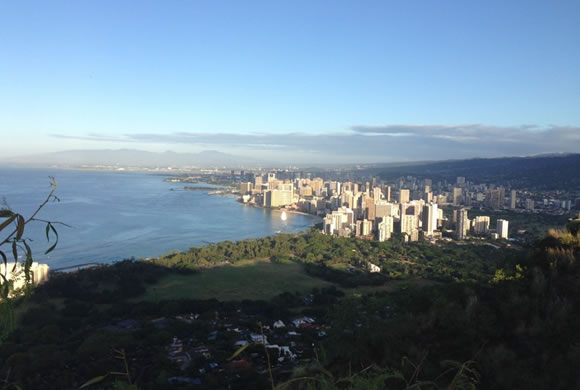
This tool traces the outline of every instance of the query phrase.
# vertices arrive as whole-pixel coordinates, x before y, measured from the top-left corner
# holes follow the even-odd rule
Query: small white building
[[[381,271],[381,267],[374,264],[370,262],[367,262],[367,266],[369,270],[369,272],[374,273],[382,272]]]

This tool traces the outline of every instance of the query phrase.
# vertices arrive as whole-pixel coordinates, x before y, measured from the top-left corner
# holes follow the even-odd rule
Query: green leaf
[[[2,251],[0,251],[0,257],[1,257],[3,262],[5,266],[5,269],[7,269],[7,258],[4,252]]]
[[[1,210],[0,211],[0,218],[7,218],[12,216],[15,214],[10,210],[3,209]]]
[[[58,242],[58,241],[54,243],[51,247],[46,250],[44,254],[46,254],[44,255],[48,254],[54,250]]]
[[[2,274],[0,272],[0,276],[4,281],[0,286],[0,297],[4,298],[2,299],[7,299],[9,295],[10,290],[10,286],[8,281],[6,277]]]
[[[24,233],[25,222],[24,218],[20,215],[17,215],[17,229],[16,240],[20,240],[22,237]]]
[[[8,217],[8,219],[1,224],[0,225],[0,231],[4,230],[3,229],[9,225],[15,220],[17,216],[13,214],[12,215]],[[11,211],[10,213],[12,213]]]
[[[52,224],[49,223],[47,227],[49,226],[51,231],[54,233],[56,239],[54,244],[45,252],[45,255],[53,251],[57,245],[58,243],[59,236],[57,231]]]
[[[15,239],[12,243],[12,252],[15,262],[15,264],[18,260],[18,255],[17,242]]]
[[[236,358],[239,355],[246,349],[248,348],[250,344],[249,343],[244,345],[235,351],[227,360],[232,360]]]
[[[107,375],[95,377],[85,383],[81,386],[80,385],[79,389],[82,389],[92,385],[98,383],[102,382],[108,375],[107,373]]]
[[[25,239],[23,242],[23,243],[25,247],[26,257],[32,259],[32,252],[30,247],[26,241]]]

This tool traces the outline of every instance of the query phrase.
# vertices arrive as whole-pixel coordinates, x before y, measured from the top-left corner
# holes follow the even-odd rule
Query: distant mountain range
[[[431,178],[435,180],[444,179],[453,182],[459,176],[463,176],[472,181],[483,183],[493,183],[507,185],[517,188],[532,188],[546,190],[552,189],[573,190],[579,191],[580,187],[580,154],[548,154],[539,156],[491,158],[478,158],[463,160],[435,161],[402,165],[382,166],[373,167],[368,169],[368,175],[379,176],[385,179],[392,179],[402,176],[411,175]]]
[[[121,167],[154,168],[172,167],[177,168],[193,167],[206,168],[233,168],[262,166],[268,163],[266,162],[246,157],[232,155],[216,151],[204,151],[197,153],[180,153],[169,151],[160,153],[131,149],[119,149],[117,150],[73,150],[0,159],[0,163],[14,165],[22,165],[34,167],[43,166],[55,166],[65,168],[92,167]]]

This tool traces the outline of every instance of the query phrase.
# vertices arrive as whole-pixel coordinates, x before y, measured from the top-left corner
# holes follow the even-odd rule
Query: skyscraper
[[[364,212],[367,220],[374,221],[375,219],[375,199],[374,199],[370,197],[365,199],[364,206]]]
[[[462,208],[459,211],[456,234],[459,240],[463,240],[467,237],[469,229],[469,223],[468,214],[467,210]]]
[[[516,190],[511,189],[510,202],[510,207],[511,209],[515,209],[516,207],[517,198],[516,195]]]
[[[526,199],[526,201],[525,206],[527,210],[534,210],[535,206],[535,203],[533,199]]]
[[[457,206],[460,205],[460,204],[462,200],[462,188],[458,187],[454,187],[453,192],[453,205]]]
[[[422,215],[422,229],[426,236],[432,236],[434,231],[437,229],[437,224],[438,208],[436,204],[427,204],[423,206]]]
[[[391,200],[391,188],[390,186],[386,186],[385,189],[385,198],[389,203]]]
[[[485,202],[487,206],[493,209],[503,209],[505,202],[505,190],[502,186],[497,188],[488,190],[486,197]]]
[[[378,226],[378,240],[382,242],[390,239],[392,235],[393,231],[393,218],[390,216],[384,216]]]
[[[509,222],[506,220],[502,219],[498,219],[497,222],[497,232],[500,238],[507,239],[508,239],[508,232]]]
[[[404,203],[408,203],[410,199],[410,190],[408,189],[400,189],[399,192],[399,202],[400,204]]]
[[[401,223],[400,232],[408,235],[411,237],[413,236],[413,232],[417,230],[417,217],[414,215],[401,215],[400,219]]]
[[[488,232],[490,224],[490,217],[488,216],[476,216],[475,219],[474,228],[474,232],[478,234],[484,234]]]

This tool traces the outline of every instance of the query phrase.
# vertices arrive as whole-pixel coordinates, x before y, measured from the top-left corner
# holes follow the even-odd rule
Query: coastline
[[[7,169],[1,170],[5,180],[0,189],[12,208],[28,215],[27,205],[36,204],[43,194],[47,175],[55,175],[59,183],[57,193],[62,202],[50,203],[43,214],[45,218],[64,222],[75,227],[58,229],[60,240],[56,250],[47,255],[43,255],[45,236],[43,230],[37,226],[29,231],[30,238],[35,241],[34,253],[38,262],[49,264],[53,269],[88,263],[108,264],[125,259],[155,257],[175,251],[185,252],[190,248],[226,241],[234,241],[273,236],[278,232],[299,233],[306,231],[319,221],[305,216],[289,217],[287,222],[281,221],[279,214],[241,208],[234,194],[224,193],[214,196],[207,195],[208,191],[179,191],[185,184],[163,182],[164,176],[129,172],[102,172],[42,169]]]
[[[239,197],[237,199],[238,203],[239,203],[245,206],[257,208],[258,209],[274,211],[278,211],[280,212],[284,211],[289,214],[301,215],[302,216],[312,217],[316,221],[313,225],[322,221],[323,219],[322,217],[315,215],[314,215],[300,211],[283,208],[271,208],[265,207],[255,204],[245,203],[241,201]]]

